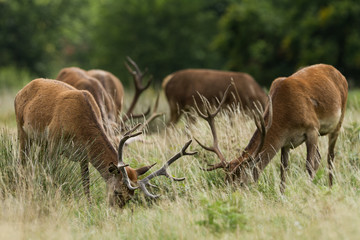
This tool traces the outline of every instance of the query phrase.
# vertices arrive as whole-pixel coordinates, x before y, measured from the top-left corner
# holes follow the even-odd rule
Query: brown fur
[[[88,76],[86,71],[76,67],[68,67],[70,68],[65,68],[60,71],[56,79],[64,82],[80,90],[88,90],[93,96],[100,109],[103,122],[104,122],[104,126],[108,131],[109,129],[108,125],[113,123],[116,121],[117,111],[114,102],[107,92],[104,88],[102,84],[95,78]]]
[[[333,179],[333,168],[334,148],[344,117],[348,91],[348,85],[344,76],[332,66],[323,64],[317,64],[302,69],[290,76],[286,78],[285,77],[274,80],[270,89],[270,96],[272,100],[273,112],[272,124],[266,135],[264,145],[261,152],[256,156],[254,161],[249,157],[255,150],[260,141],[260,134],[257,129],[248,145],[240,157],[230,162],[226,170],[229,173],[233,173],[230,177],[235,180],[245,184],[251,180],[251,176],[256,182],[260,173],[267,165],[281,148],[281,191],[285,190],[285,176],[288,165],[288,154],[290,149],[296,147],[305,142],[307,146],[307,160],[306,167],[311,178],[313,178],[319,166],[320,156],[318,150],[318,136],[328,135],[329,139],[328,159],[329,171],[329,184],[332,185]],[[268,122],[269,112],[267,107],[265,114],[265,122]]]
[[[111,73],[106,71],[95,69],[87,71],[87,74],[92,77],[98,79],[104,88],[112,98],[115,104],[117,111],[117,119],[119,119],[118,115],[119,116],[123,107],[124,95],[124,89],[122,84],[120,80],[115,76]]]
[[[236,90],[232,87],[231,89],[232,93],[228,95],[224,105],[230,105],[234,103],[240,103],[244,109],[253,109],[253,102],[259,101],[264,108],[267,100],[265,92],[262,89],[250,75],[245,73],[202,69],[189,69],[178,71],[166,77],[163,81],[162,85],[169,104],[171,117],[170,120],[171,123],[176,123],[180,117],[183,111],[189,111],[190,107],[194,107],[193,95],[199,105],[203,105],[197,93],[199,93],[208,99],[211,103],[215,103],[215,98],[221,99],[222,96],[227,87],[231,84],[231,78],[235,82]]]
[[[80,147],[84,148],[88,157],[87,161],[81,163],[82,177],[85,193],[90,200],[88,162],[90,162],[99,172],[107,184],[108,194],[110,203],[122,206],[132,197],[133,193],[123,184],[121,174],[113,174],[109,172],[109,166],[113,164],[117,165],[118,161],[118,157],[117,152],[111,144],[104,130],[100,110],[92,94],[84,90],[78,90],[67,84],[56,80],[40,79],[35,79],[28,84],[16,95],[14,104],[15,108],[21,159],[24,164],[30,146],[40,138],[44,139],[55,146],[62,139],[72,138],[74,143],[72,148],[67,150],[73,152]],[[136,183],[138,174],[136,170],[128,167],[126,169],[131,181]]]

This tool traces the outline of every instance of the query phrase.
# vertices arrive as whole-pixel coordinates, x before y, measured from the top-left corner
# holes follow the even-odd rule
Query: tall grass
[[[258,182],[244,189],[229,185],[224,182],[224,175],[222,171],[205,172],[198,168],[205,165],[204,159],[213,163],[218,159],[212,154],[203,150],[194,142],[190,148],[199,152],[195,157],[185,156],[168,168],[172,175],[186,178],[185,182],[173,182],[163,177],[155,178],[152,182],[160,187],[149,189],[162,195],[158,201],[148,201],[138,189],[134,198],[122,209],[110,208],[106,203],[105,184],[95,169],[91,167],[91,193],[94,204],[88,205],[82,189],[78,161],[82,154],[76,153],[67,158],[62,153],[67,143],[59,147],[54,153],[50,154],[48,150],[34,146],[27,159],[27,164],[23,165],[19,164],[18,146],[15,125],[5,125],[0,131],[0,239],[239,239],[357,239],[360,233],[360,174],[359,170],[360,130],[358,103],[352,101],[357,98],[358,94],[351,96],[342,131],[336,147],[335,168],[335,185],[329,189],[326,159],[327,149],[327,137],[320,138],[321,165],[314,180],[310,181],[305,169],[306,147],[301,146],[291,152],[290,163],[285,194],[280,194],[280,163],[279,154],[275,157],[262,174]],[[208,125],[201,119],[189,127],[182,121],[174,128],[166,128],[162,117],[156,124],[151,132],[145,134],[145,142],[134,142],[127,146],[124,153],[124,161],[134,168],[156,162],[154,169],[158,168],[181,148],[188,139],[194,137],[201,139],[205,143],[211,143],[212,139]],[[237,110],[231,115],[223,113],[216,119],[220,146],[228,160],[237,157],[246,145],[256,127],[251,118],[244,116]],[[144,97],[140,106],[146,106],[156,95],[151,93]],[[167,112],[167,106],[163,97],[159,111]]]

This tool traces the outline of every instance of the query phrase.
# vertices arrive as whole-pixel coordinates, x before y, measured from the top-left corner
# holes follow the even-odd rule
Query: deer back
[[[253,109],[253,101],[259,101],[264,108],[267,100],[266,95],[262,89],[250,75],[245,73],[223,71],[204,69],[188,69],[178,71],[170,75],[165,78],[162,85],[164,89],[167,98],[170,104],[179,106],[180,110],[185,108],[187,106],[192,107],[194,106],[193,95],[198,105],[203,104],[198,95],[198,93],[206,98],[212,103],[216,103],[216,98],[221,99],[226,89],[231,84],[235,85],[230,90],[230,94],[225,98],[224,106],[234,103],[240,103],[243,108],[248,109]]]
[[[114,103],[109,95],[99,81],[87,75],[86,71],[76,67],[72,67],[68,68],[65,68],[60,71],[56,79],[71,85],[77,89],[82,90],[86,90],[90,92],[93,96],[100,109],[102,117],[104,124],[106,124],[110,121],[111,122],[115,122],[115,117],[117,113]]]
[[[118,116],[121,112],[123,106],[124,96],[124,89],[122,84],[120,80],[115,76],[111,73],[103,70],[94,69],[92,70],[87,71],[87,74],[92,77],[97,79],[101,83],[104,88],[113,99],[114,102],[117,110],[117,114]]]

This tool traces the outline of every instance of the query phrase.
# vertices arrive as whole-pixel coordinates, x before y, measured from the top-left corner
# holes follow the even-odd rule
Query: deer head
[[[144,174],[151,168],[156,164],[154,164],[139,168],[135,170],[129,167],[129,165],[123,162],[123,148],[126,141],[131,138],[142,134],[142,132],[132,133],[139,128],[140,124],[138,124],[124,135],[120,142],[118,150],[118,165],[111,163],[108,169],[110,176],[107,181],[107,186],[108,198],[110,205],[116,205],[120,207],[123,207],[125,203],[131,199],[136,189],[140,188],[146,196],[152,199],[158,198],[161,195],[153,195],[148,191],[147,186],[153,186],[149,181],[155,177],[163,175],[175,181],[182,181],[186,178],[175,178],[168,174],[167,169],[170,165],[183,156],[196,154],[196,152],[185,152],[191,143],[191,140],[187,142],[179,152],[170,159],[158,170],[152,173],[142,180],[138,180],[138,177]]]
[[[217,108],[213,110],[208,100],[202,96],[200,96],[205,110],[201,110],[194,99],[195,110],[199,116],[208,122],[213,136],[213,145],[209,147],[202,144],[199,140],[195,138],[198,144],[203,148],[216,154],[220,160],[220,162],[213,164],[209,164],[208,168],[201,168],[205,171],[211,171],[222,168],[226,173],[226,181],[233,182],[235,181],[241,185],[248,184],[254,174],[250,170],[256,171],[256,164],[258,161],[258,157],[264,144],[266,134],[272,123],[272,104],[270,96],[269,99],[269,121],[265,127],[265,121],[261,109],[261,105],[254,103],[255,107],[253,111],[254,120],[257,128],[261,136],[259,144],[253,154],[249,154],[244,151],[241,157],[236,160],[238,161],[227,161],[224,156],[219,147],[218,142],[217,134],[215,126],[215,116],[219,113],[232,85],[229,85],[226,90]]]

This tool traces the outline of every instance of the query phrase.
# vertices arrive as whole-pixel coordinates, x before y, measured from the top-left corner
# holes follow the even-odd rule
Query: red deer
[[[247,146],[239,157],[229,162],[224,157],[219,148],[214,122],[214,118],[218,112],[219,108],[212,113],[208,104],[205,113],[196,106],[196,110],[200,116],[208,121],[213,134],[213,146],[209,147],[199,144],[204,148],[215,153],[220,158],[220,162],[205,170],[209,171],[222,168],[226,171],[227,180],[238,182],[242,185],[246,185],[252,181],[257,181],[260,174],[280,149],[281,151],[281,182],[280,189],[282,193],[285,188],[286,172],[288,168],[289,150],[295,148],[304,142],[306,143],[307,151],[306,168],[312,180],[319,166],[320,156],[318,149],[318,137],[328,135],[329,142],[328,153],[329,186],[333,185],[333,169],[334,149],[344,117],[348,91],[348,85],[344,76],[336,69],[329,65],[319,64],[303,68],[289,77],[276,78],[273,82],[270,89],[269,103],[263,115],[258,110],[255,116],[256,130]],[[220,105],[224,103],[223,99]]]
[[[204,69],[188,69],[178,71],[167,76],[163,81],[162,85],[170,107],[170,119],[169,123],[176,123],[183,112],[187,112],[194,106],[193,95],[195,98],[198,105],[202,104],[198,94],[203,96],[213,104],[216,103],[216,98],[220,100],[227,86],[233,82],[234,86],[231,93],[225,100],[224,104],[229,105],[235,103],[240,104],[244,110],[253,109],[253,102],[259,101],[264,108],[267,100],[265,93],[255,80],[248,74],[244,73],[223,71]]]
[[[103,122],[104,122],[104,127],[108,130],[112,129],[107,125],[113,125],[116,121],[117,111],[114,102],[102,85],[98,80],[89,76],[86,71],[76,67],[70,67],[68,68],[64,68],[61,70],[56,78],[58,80],[69,84],[77,89],[82,90],[86,90],[90,92],[93,96],[100,110]]]
[[[133,169],[123,162],[123,148],[126,140],[133,137],[138,136],[141,132],[133,133],[139,125],[127,132],[120,141],[118,152],[111,144],[104,130],[100,111],[93,96],[88,91],[78,90],[67,84],[56,80],[40,79],[35,79],[28,84],[16,95],[14,104],[15,108],[19,142],[20,142],[20,155],[22,163],[25,163],[30,147],[33,143],[37,143],[38,139],[43,139],[50,143],[54,146],[63,139],[71,139],[73,143],[66,152],[73,152],[80,148],[86,152],[87,159],[80,162],[81,170],[81,176],[85,194],[90,202],[90,192],[89,188],[90,182],[88,166],[90,162],[100,174],[107,184],[108,198],[110,205],[116,204],[121,208],[133,195],[135,190],[139,187],[148,196],[152,198],[158,197],[157,195],[153,195],[147,191],[146,186],[150,185],[149,181],[156,176],[164,175],[174,180],[184,180],[171,177],[166,171],[167,167],[182,156],[195,154],[195,152],[188,153],[186,150],[192,142],[187,142],[179,153],[166,162],[164,166],[157,171],[151,174],[142,180],[138,180],[138,177],[148,171],[153,165],[147,166],[137,169]]]
[[[89,76],[94,78],[98,80],[102,85],[107,92],[112,98],[116,107],[117,111],[116,115],[116,119],[119,119],[119,117],[123,107],[124,97],[124,89],[122,84],[120,80],[115,76],[111,73],[103,70],[95,69],[93,69],[86,72]]]

